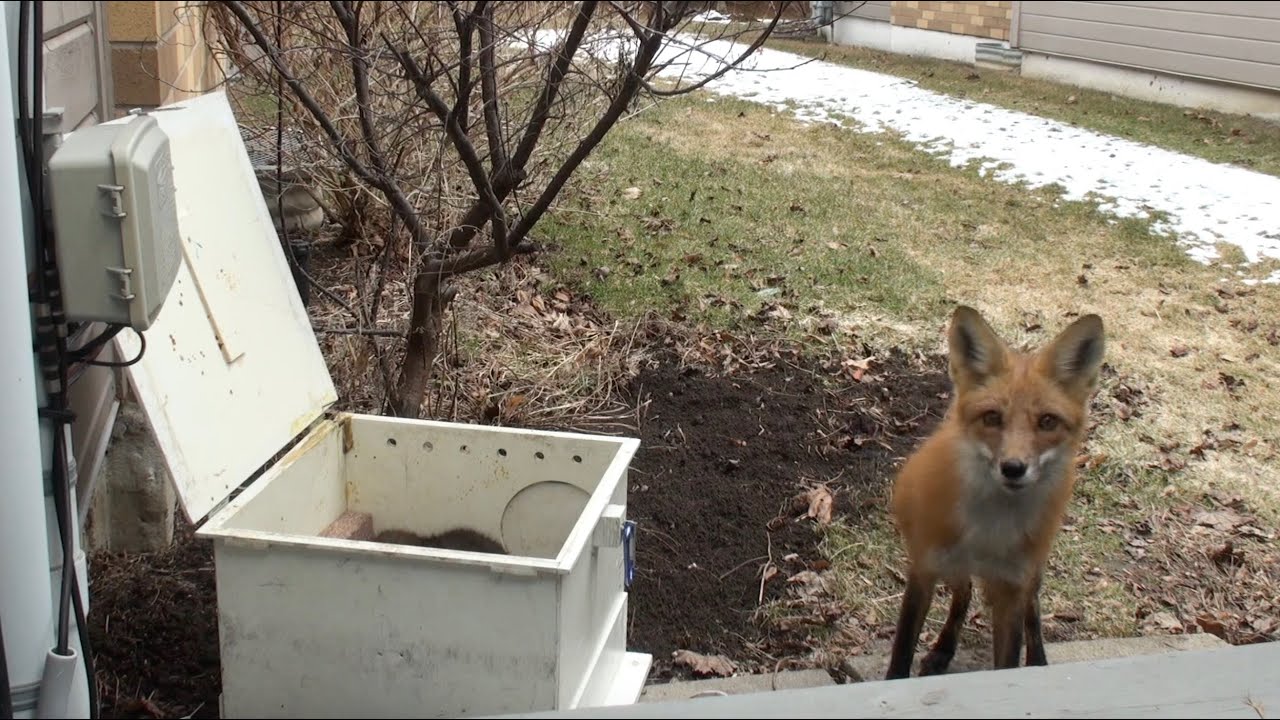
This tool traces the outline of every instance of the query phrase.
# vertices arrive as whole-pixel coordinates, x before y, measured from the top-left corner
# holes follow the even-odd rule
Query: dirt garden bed
[[[837,605],[815,606],[809,621],[780,628],[761,610],[828,566],[817,550],[828,518],[876,511],[895,460],[943,407],[941,374],[921,375],[900,361],[876,369],[877,382],[848,382],[837,392],[816,378],[830,374],[780,361],[771,367],[716,377],[667,355],[634,378],[631,400],[641,407],[640,448],[630,475],[630,516],[638,521],[637,576],[632,592],[630,646],[655,654],[654,681],[691,675],[693,666],[672,661],[675,651],[698,653],[687,658],[723,656],[737,673],[771,670],[788,660],[800,665],[814,648],[810,635],[838,618]],[[105,717],[216,717],[220,684],[212,547],[182,525],[171,549],[150,556],[96,555],[91,563],[93,640]]]

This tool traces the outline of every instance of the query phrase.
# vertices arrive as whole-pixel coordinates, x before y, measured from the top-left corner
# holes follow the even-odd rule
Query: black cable
[[[27,33],[30,26],[29,12],[30,12],[29,2],[23,2],[19,4],[18,71],[18,127],[24,166],[28,183],[32,182],[30,173],[32,165],[29,131],[25,124],[26,120],[30,115],[28,103],[29,43]],[[42,282],[42,278],[37,278],[38,283]]]
[[[73,597],[73,603],[78,631],[78,636],[83,656],[88,685],[89,703],[90,716],[91,720],[100,720],[100,700],[96,677],[96,669],[93,659],[93,653],[86,615],[77,577]]]
[[[137,333],[140,344],[140,348],[136,357],[130,360],[118,362],[114,361],[105,361],[89,360],[83,362],[88,365],[103,367],[122,368],[132,366],[141,360],[146,350],[146,341],[145,334],[141,333]]]
[[[53,367],[46,366],[46,378],[56,382],[49,392],[49,406],[55,415],[53,471],[55,508],[59,516],[59,527],[63,551],[63,564],[59,602],[56,653],[65,656],[70,654],[71,591],[75,578],[73,558],[68,558],[73,539],[69,515],[64,420],[57,415],[67,411],[65,348],[65,319],[62,315],[61,298],[54,256],[46,231],[43,175],[40,149],[43,117],[43,54],[39,40],[43,23],[43,3],[35,2],[31,12],[32,54],[31,104],[28,110],[30,117],[23,123],[29,136],[28,177],[33,206],[37,244],[37,256],[42,262],[37,275],[43,275],[45,280],[41,302],[49,310],[44,331],[52,330],[54,349]],[[41,348],[47,350],[47,337]]]
[[[27,1],[20,3],[20,56],[19,126],[23,137],[28,187],[31,197],[36,243],[36,337],[42,373],[49,388],[48,409],[42,415],[53,420],[53,454],[51,470],[55,510],[59,527],[63,561],[55,653],[70,656],[70,625],[73,606],[88,684],[90,718],[99,718],[99,701],[94,667],[74,556],[74,523],[70,511],[72,499],[67,462],[66,429],[72,418],[67,397],[68,377],[67,325],[63,307],[55,250],[46,229],[42,149],[43,131],[43,54],[42,49],[43,3]],[[31,57],[30,102],[28,106],[26,64]],[[32,34],[29,44],[27,32]]]
[[[3,637],[2,622],[0,622],[0,718],[11,718],[15,717],[13,708],[11,688]]]
[[[118,324],[111,324],[109,328],[71,353],[71,358],[73,362],[79,362],[87,359],[92,360],[97,354],[103,346],[113,338],[126,326]]]

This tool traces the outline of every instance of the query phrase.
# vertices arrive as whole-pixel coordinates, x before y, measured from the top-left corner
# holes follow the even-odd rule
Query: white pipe
[[[5,129],[0,138],[0,239],[0,307],[0,384],[0,458],[4,458],[5,470],[0,477],[0,613],[16,718],[32,718],[47,655],[54,642],[53,600],[49,581],[48,528],[46,520],[41,435],[37,412],[38,402],[34,356],[32,350],[33,327],[28,299],[26,243],[17,242],[18,238],[29,238],[29,213],[23,200],[20,155],[13,123],[16,113],[14,104],[17,3],[4,3],[0,22],[0,119]]]
[[[47,655],[37,710],[37,718],[88,718],[90,714],[87,678],[74,610],[67,615],[70,627],[68,636],[70,655],[62,657],[51,649]],[[57,609],[62,582],[63,565],[62,543],[53,496],[45,496],[49,566],[46,581],[50,585],[52,609]],[[78,581],[79,594],[87,617],[89,612],[87,562],[82,546],[82,534],[79,525],[73,526],[71,555]],[[72,445],[71,426],[63,426],[67,473],[66,482],[71,490],[69,516],[73,522],[77,515],[76,487],[78,470]]]
[[[73,712],[71,706],[74,683],[81,682],[79,669],[81,665],[78,651],[73,647],[69,655],[60,655],[53,649],[47,650],[46,668],[40,688],[37,717],[41,720],[45,718],[61,718],[84,717],[83,712]]]

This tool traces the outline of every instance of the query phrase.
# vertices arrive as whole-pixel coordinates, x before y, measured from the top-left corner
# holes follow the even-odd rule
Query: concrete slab
[[[643,690],[639,702],[659,702],[697,697],[716,696],[723,694],[731,695],[791,689],[810,688],[836,684],[834,680],[826,670],[787,671],[691,681],[680,681],[649,685]]]
[[[1280,642],[1253,645],[1158,651],[1135,656],[1062,663],[1057,665],[890,681],[878,681],[750,694],[551,712],[512,714],[494,717],[559,718],[791,718],[909,718],[979,717],[1000,718],[1146,718],[1157,719],[1205,717],[1226,718],[1274,718],[1280,703]]]
[[[803,670],[646,685],[639,700],[642,704],[727,695],[736,695],[794,689],[813,688],[837,684],[826,670]],[[1195,634],[1090,640],[1046,644],[1046,654],[1051,665],[1056,665],[1227,647],[1226,642],[1210,634]],[[959,649],[948,674],[990,670],[989,647],[980,646]],[[863,681],[882,680],[889,658],[875,655],[851,658],[847,664],[860,675]],[[916,663],[925,652],[919,652]]]
[[[1226,646],[1226,642],[1211,634],[1153,636],[1077,641],[1046,644],[1046,656],[1051,665],[1147,655],[1178,651],[1210,649]],[[990,645],[986,644],[959,648],[949,670],[949,674],[991,670]],[[867,681],[883,679],[888,665],[888,658],[880,656],[852,657],[848,663]],[[916,669],[927,648],[922,644],[916,656]]]

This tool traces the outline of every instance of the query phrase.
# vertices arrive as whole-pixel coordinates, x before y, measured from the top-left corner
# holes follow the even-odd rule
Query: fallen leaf
[[[688,667],[695,675],[728,677],[733,675],[736,671],[736,667],[733,662],[723,655],[705,655],[691,651],[682,649],[672,652],[673,664]]]
[[[763,582],[767,583],[779,574],[778,566],[769,563],[765,568],[762,574]]]
[[[1098,467],[1108,459],[1107,453],[1097,453],[1095,454],[1078,456],[1076,460],[1077,467],[1088,470],[1092,470]]]
[[[1153,614],[1146,619],[1146,624],[1161,629],[1171,631],[1184,629],[1182,625],[1170,612],[1161,611]]]
[[[1227,639],[1227,634],[1225,625],[1219,620],[1209,615],[1201,615],[1196,618],[1196,623],[1206,632],[1225,640]]]
[[[524,394],[505,397],[502,402],[503,408],[503,414],[509,416],[522,405],[526,402],[527,398]]]
[[[1202,511],[1196,515],[1195,520],[1196,524],[1225,531],[1229,531],[1251,521],[1233,510],[1217,510],[1215,511]]]
[[[1256,538],[1262,540],[1273,540],[1276,536],[1272,533],[1262,530],[1251,524],[1246,524],[1237,527],[1236,531],[1238,535]]]
[[[820,485],[803,494],[808,506],[806,518],[815,519],[821,526],[831,523],[834,500],[831,490],[825,485]]]
[[[1238,566],[1244,564],[1244,556],[1243,552],[1234,547],[1233,543],[1229,540],[1221,546],[1211,552],[1210,556],[1214,563],[1220,566]]]
[[[787,583],[797,587],[796,593],[802,598],[808,599],[818,595],[825,594],[828,590],[826,576],[810,570],[806,570],[795,574],[787,579]]]

